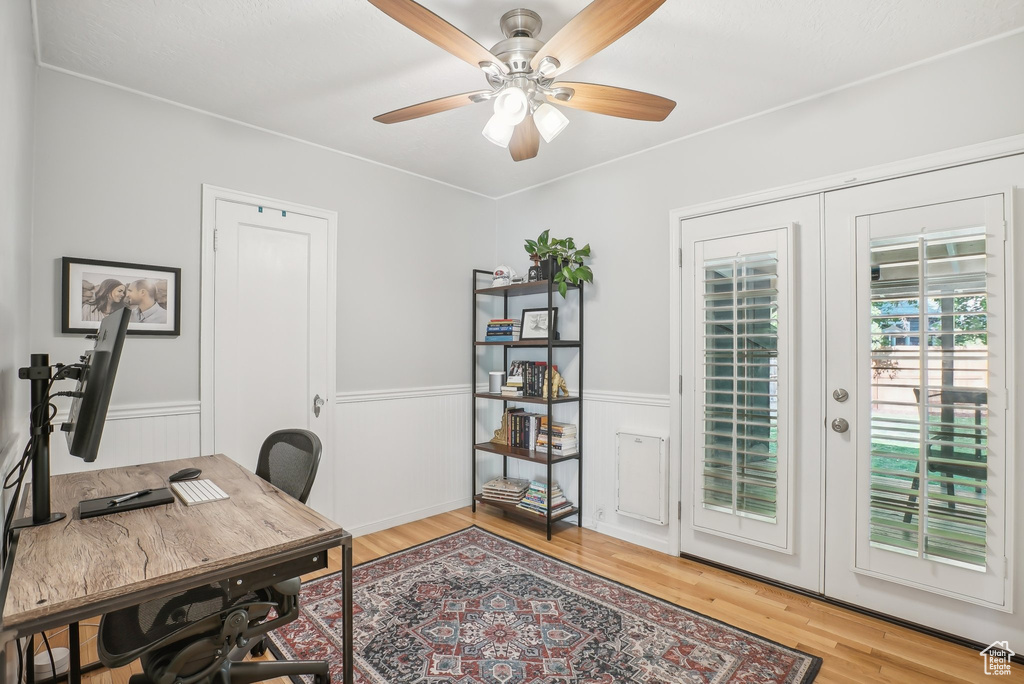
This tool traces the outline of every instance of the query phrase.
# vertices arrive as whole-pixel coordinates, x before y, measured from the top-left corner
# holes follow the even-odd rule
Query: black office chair
[[[266,651],[266,634],[298,617],[299,577],[235,595],[226,583],[209,585],[104,615],[99,626],[98,647],[100,661],[109,668],[121,667],[141,658],[143,673],[131,676],[129,684],[203,684],[217,680],[222,684],[246,684],[276,677],[313,675],[315,684],[330,684],[330,676],[327,661],[289,661],[241,662],[248,651],[258,656]],[[256,474],[303,502],[308,498],[318,467],[322,449],[321,442],[315,434],[305,430],[296,429],[273,432],[265,441],[261,449]],[[271,609],[276,615],[268,620]]]
[[[261,447],[255,474],[302,502],[306,503],[316,477],[322,452],[322,443],[316,434],[307,430],[295,428],[275,431],[268,436]],[[267,642],[266,638],[262,638],[249,649],[254,657],[260,657],[266,652]]]
[[[302,429],[286,429],[276,431],[267,437],[261,448],[255,474],[304,503],[307,501],[317,473],[322,451],[322,445],[317,435],[310,431]]]
[[[313,675],[315,684],[331,683],[327,661],[291,661],[241,662],[254,640],[298,617],[299,582],[297,578],[233,597],[227,583],[213,584],[104,615],[101,619],[98,638],[99,660],[109,668],[123,667],[140,658],[143,672],[131,676],[128,684],[197,684],[218,681],[224,684],[247,684],[277,677]],[[273,619],[267,619],[272,608],[276,614]]]

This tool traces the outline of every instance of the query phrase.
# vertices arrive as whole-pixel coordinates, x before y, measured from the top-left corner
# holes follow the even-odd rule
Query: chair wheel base
[[[249,652],[253,657],[258,658],[266,654],[268,647],[267,639],[264,637],[259,640],[256,644],[252,646]]]

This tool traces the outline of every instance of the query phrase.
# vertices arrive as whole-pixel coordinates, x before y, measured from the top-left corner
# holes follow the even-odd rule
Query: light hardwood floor
[[[541,527],[527,526],[480,508],[475,515],[468,507],[355,539],[353,552],[356,565],[453,532],[473,524],[603,576],[754,633],[824,658],[817,684],[883,682],[893,684],[945,682],[1024,682],[1024,666],[1015,664],[1011,677],[994,678],[983,675],[982,658],[974,651],[809,598],[690,561],[672,557],[594,532],[561,523],[551,542],[546,541]],[[125,684],[135,666],[112,671],[102,670],[90,673],[83,678],[88,684]],[[334,550],[326,573],[340,569],[340,551]],[[274,684],[290,684],[283,680]]]

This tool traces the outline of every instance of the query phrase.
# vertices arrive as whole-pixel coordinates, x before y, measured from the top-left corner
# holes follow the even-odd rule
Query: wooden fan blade
[[[475,103],[472,97],[489,93],[489,90],[480,90],[441,98],[402,108],[374,117],[375,121],[387,124],[397,123],[438,113]]]
[[[663,4],[665,0],[594,0],[555,34],[532,59],[531,66],[536,72],[546,56],[554,57],[560,64],[556,70],[547,72],[549,78],[574,67],[614,42],[642,22]]]
[[[487,49],[440,17],[412,0],[369,0],[372,4],[392,18],[431,42],[454,55],[475,66],[479,66],[483,62],[492,62],[505,74],[509,69]]]
[[[540,143],[540,136],[531,114],[515,127],[509,147],[512,158],[516,161],[520,161],[533,158],[538,154]]]
[[[663,121],[674,108],[676,103],[665,98],[647,93],[617,87],[587,83],[565,82],[556,82],[553,87],[561,87],[572,88],[575,92],[570,100],[564,101],[549,96],[548,100],[554,104],[611,116],[648,121]]]

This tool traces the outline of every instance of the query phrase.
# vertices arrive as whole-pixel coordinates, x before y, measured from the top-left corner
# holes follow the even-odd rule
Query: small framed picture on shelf
[[[551,316],[549,322],[549,310],[546,308],[524,309],[522,315],[520,340],[532,339],[548,339],[550,334],[552,339],[557,339],[557,318],[558,308],[553,306],[550,312]]]

